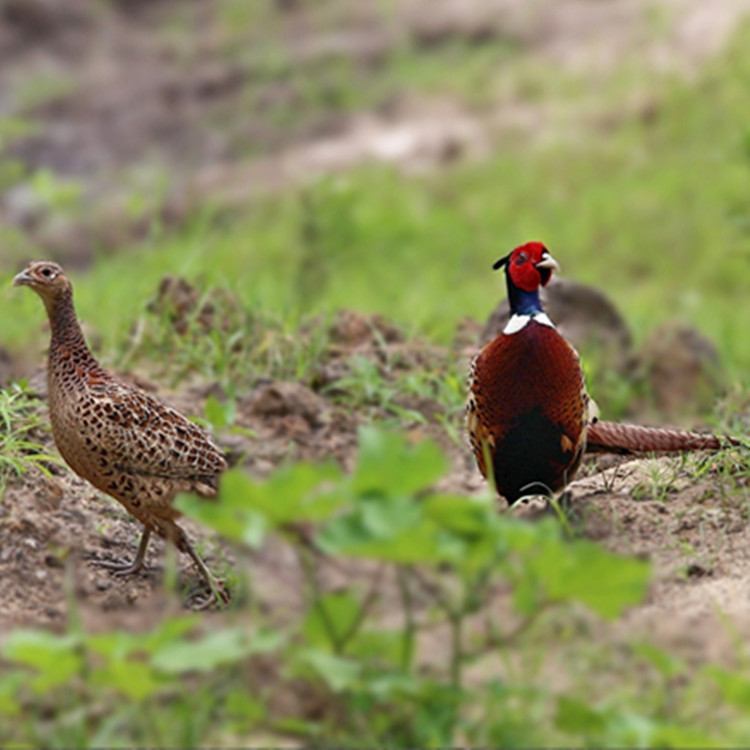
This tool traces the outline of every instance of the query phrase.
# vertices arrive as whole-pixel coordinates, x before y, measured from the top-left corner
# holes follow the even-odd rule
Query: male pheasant
[[[499,493],[511,504],[525,494],[550,494],[562,489],[575,475],[584,452],[589,418],[589,400],[578,355],[571,345],[559,334],[543,310],[539,298],[539,288],[547,283],[558,264],[541,242],[529,242],[493,264],[495,269],[505,268],[511,316],[503,331],[478,354],[471,366],[466,417],[471,446],[480,470],[484,476],[492,475]]]
[[[211,588],[212,594],[203,606],[216,602],[217,596],[227,603],[228,595],[212,574],[176,521],[181,515],[171,504],[178,492],[194,492],[206,498],[214,497],[218,488],[218,476],[228,467],[224,456],[203,429],[147,393],[120,380],[99,365],[87,346],[74,310],[72,285],[60,266],[47,260],[32,263],[14,278],[14,285],[27,285],[41,297],[49,317],[51,336],[48,358],[48,396],[52,431],[58,450],[74,472],[119,502],[145,526],[133,563],[98,562],[121,575],[135,573],[142,568],[151,532],[175,544],[179,550],[189,555]]]
[[[478,354],[471,366],[466,420],[472,449],[481,472],[485,477],[492,473],[498,492],[511,504],[526,494],[550,494],[561,490],[575,475],[584,451],[629,454],[655,452],[677,452],[706,449],[713,450],[741,443],[733,438],[599,421],[591,413],[596,410],[587,393],[578,355],[571,345],[560,335],[541,307],[538,289],[549,282],[553,270],[560,268],[542,243],[531,242],[516,248],[493,266],[505,269],[511,316],[503,331]]]

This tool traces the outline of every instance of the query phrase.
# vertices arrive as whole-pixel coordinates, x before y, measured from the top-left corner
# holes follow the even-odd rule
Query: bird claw
[[[226,582],[224,579],[215,579],[209,582],[209,594],[196,593],[189,597],[190,608],[197,611],[205,611],[211,609],[220,609],[228,605],[231,600],[231,596],[224,586]]]
[[[122,559],[108,560],[103,560],[95,558],[89,558],[90,562],[94,565],[111,571],[114,576],[122,577],[137,573],[143,570],[149,570],[142,561],[132,560],[134,561],[127,561]]]

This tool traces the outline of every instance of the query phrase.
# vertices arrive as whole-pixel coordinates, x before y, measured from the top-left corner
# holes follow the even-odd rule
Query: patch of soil
[[[720,618],[726,617],[737,633],[750,635],[750,604],[742,592],[749,586],[748,561],[750,545],[750,499],[747,486],[727,492],[728,478],[710,468],[696,481],[694,464],[668,458],[628,460],[610,457],[587,460],[579,478],[568,490],[571,522],[582,534],[616,552],[650,559],[656,573],[648,601],[611,626],[593,622],[590,626],[600,641],[626,642],[634,636],[649,637],[694,661],[732,658],[735,641]],[[186,594],[200,582],[188,559],[177,559],[180,593],[166,592],[164,543],[153,541],[147,557],[148,571],[122,579],[95,565],[97,560],[134,557],[141,528],[120,506],[65,469],[56,467],[51,479],[32,472],[11,483],[0,508],[0,634],[20,625],[64,628],[74,604],[89,630],[150,628],[185,605]],[[298,381],[260,381],[238,405],[236,426],[248,429],[238,435],[225,435],[224,446],[254,476],[263,477],[289,459],[319,461],[334,458],[349,472],[356,460],[356,433],[360,418]],[[205,529],[184,521],[212,569],[220,575],[231,569],[250,582],[250,591],[234,590],[237,602],[251,595],[262,610],[281,623],[301,613],[305,580],[292,547],[271,539],[254,553],[214,539]],[[350,564],[320,557],[317,563],[325,587],[378,590],[378,614],[386,624],[399,610],[397,585],[372,563]],[[438,489],[470,495],[485,490],[466,444],[456,445],[441,425],[430,421],[403,426],[412,439],[436,438],[450,458],[451,471],[439,484]],[[345,341],[350,355],[389,346],[410,346],[381,319],[356,319],[354,313],[342,313],[334,324],[333,353],[346,366]],[[209,388],[195,388],[161,396],[186,413],[200,413]],[[507,591],[497,591],[489,605],[512,627],[514,620]],[[516,505],[510,512],[532,519],[550,512],[542,500]],[[448,635],[438,628],[422,644],[426,662]],[[472,669],[478,674],[501,668],[480,660]],[[410,407],[428,414],[433,405],[413,402]]]

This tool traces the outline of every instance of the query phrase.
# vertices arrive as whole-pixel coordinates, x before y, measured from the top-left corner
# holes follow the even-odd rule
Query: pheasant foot
[[[95,565],[112,571],[114,576],[125,576],[137,573],[144,568],[145,555],[150,538],[151,530],[145,527],[144,529],[135,558],[130,562],[122,560],[106,561],[108,560],[91,560]]]

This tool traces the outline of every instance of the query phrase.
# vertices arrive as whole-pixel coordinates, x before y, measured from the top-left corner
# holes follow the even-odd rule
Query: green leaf
[[[137,635],[120,631],[113,631],[108,633],[97,635],[92,635],[87,638],[87,645],[91,651],[100,655],[108,659],[123,659],[130,653],[139,647],[141,640]]]
[[[328,652],[315,649],[304,649],[296,653],[297,664],[303,668],[303,672],[308,668],[327,684],[332,691],[339,692],[359,686],[362,668],[362,664],[354,661],[333,655]]]
[[[267,530],[295,522],[316,522],[330,517],[348,498],[340,469],[332,463],[320,465],[299,463],[280,468],[267,481],[255,481],[238,468],[226,472],[222,477],[218,499],[213,503],[191,495],[180,495],[175,502],[176,507],[187,515],[214,529],[223,536],[254,548],[260,547]]]
[[[400,434],[390,433],[372,426],[366,426],[359,429],[359,451],[353,481],[353,490],[360,495],[376,494],[408,496],[431,485],[441,477],[447,469],[447,460],[439,447],[433,442],[428,440],[412,445]]]
[[[651,567],[646,561],[616,556],[588,541],[567,542],[550,540],[526,558],[524,575],[533,577],[547,599],[554,601],[575,601],[584,604],[602,617],[612,619],[618,616],[626,607],[635,605],[642,601],[646,593],[651,574]],[[528,597],[528,589],[524,595]]]
[[[561,730],[572,734],[588,736],[593,734],[600,735],[606,727],[607,723],[605,716],[602,712],[572,698],[565,696],[558,697],[555,725]]]
[[[217,429],[222,429],[233,424],[236,417],[236,403],[231,399],[221,402],[211,393],[206,400],[204,408],[205,419]]]
[[[21,709],[20,705],[16,699],[24,684],[27,676],[18,672],[13,672],[3,675],[2,681],[0,681],[0,716],[4,715],[8,716],[18,714]]]
[[[350,657],[355,658],[369,664],[374,664],[381,668],[400,668],[404,662],[405,658],[404,650],[410,646],[402,630],[362,630],[352,640],[347,652]],[[372,688],[372,681],[368,680],[368,688]]]
[[[302,631],[311,646],[336,648],[343,638],[350,634],[360,615],[361,605],[353,595],[347,592],[335,592],[326,595],[313,602],[309,612],[302,625]]]
[[[152,668],[142,661],[115,659],[92,672],[91,679],[93,684],[114,689],[132,700],[141,701],[152,695],[163,685],[156,677]]]
[[[221,480],[219,496],[214,502],[191,494],[179,494],[174,502],[175,507],[188,516],[213,529],[226,538],[246,545],[252,548],[257,548],[261,545],[268,528],[267,520],[256,510],[252,507],[252,494],[258,492],[258,484],[254,482],[239,468],[225,472]]]
[[[442,527],[455,533],[474,538],[487,532],[488,527],[498,515],[496,507],[488,505],[487,498],[477,499],[459,495],[445,494],[434,494],[424,499],[424,513]]]
[[[238,628],[222,630],[195,641],[185,641],[166,644],[152,655],[151,662],[154,668],[169,674],[181,674],[194,671],[208,672],[223,664],[235,662],[252,655],[274,651],[280,646],[284,638],[280,631],[263,630],[248,634],[246,628]]]
[[[267,711],[263,703],[256,697],[243,689],[237,689],[230,692],[227,696],[224,707],[228,716],[238,722],[244,731],[251,729],[266,718]]]
[[[331,483],[342,483],[342,474],[340,468],[332,463],[322,464],[298,463],[290,466],[283,467],[273,474],[266,486],[264,494],[258,493],[254,499],[256,508],[268,516],[273,523],[279,525],[290,522],[306,521],[311,522],[324,520],[332,515],[347,499],[346,494],[331,489]]]
[[[420,687],[419,682],[414,675],[401,672],[396,672],[374,676],[367,679],[366,688],[368,694],[380,700],[397,700],[406,697],[412,697],[418,694]]]
[[[165,620],[159,627],[152,631],[137,636],[139,649],[143,649],[147,653],[151,653],[165,645],[171,643],[184,636],[193,629],[201,622],[201,618],[194,614],[178,616]]]
[[[363,531],[372,539],[386,539],[414,526],[418,523],[422,515],[422,509],[419,503],[410,498],[404,497],[389,497],[378,496],[362,498],[359,503],[359,510]]]
[[[413,523],[399,523],[395,517],[393,526],[401,526],[394,528],[385,528],[384,516],[368,516],[366,522],[361,511],[336,519],[326,526],[316,537],[316,543],[327,553],[375,559],[403,564],[437,562],[443,561],[443,555],[437,541],[438,527],[431,521],[408,514],[401,517],[401,521],[413,519]]]
[[[719,740],[716,736],[708,735],[700,731],[690,728],[667,724],[662,724],[655,727],[651,740],[651,746],[657,748],[703,748],[727,746],[731,743]]]
[[[244,544],[253,549],[258,549],[262,544],[268,529],[268,524],[265,518],[259,513],[250,509],[241,509],[235,508],[221,502],[213,503],[196,495],[179,494],[174,502],[175,507],[186,515],[215,531],[227,539]]]
[[[64,683],[80,672],[83,666],[83,658],[79,651],[80,639],[72,634],[62,636],[40,630],[19,630],[10,634],[5,644],[3,652],[7,659],[35,668],[39,675],[32,681],[32,686],[40,692]]]
[[[717,666],[706,667],[706,673],[712,677],[718,684],[725,700],[746,711],[750,706],[750,681],[743,675],[734,673]]]

